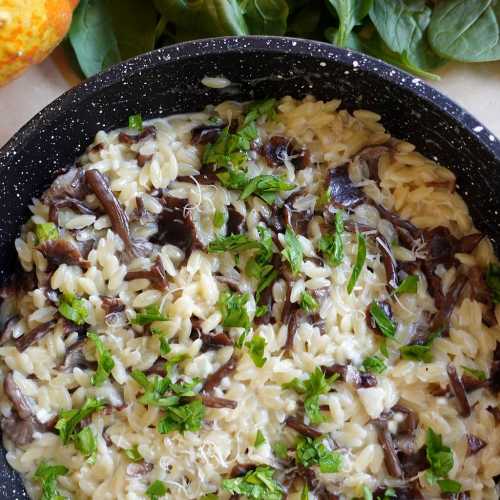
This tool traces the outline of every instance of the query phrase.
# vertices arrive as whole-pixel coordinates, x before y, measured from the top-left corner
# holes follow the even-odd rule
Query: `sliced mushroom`
[[[206,394],[202,394],[202,401],[205,406],[211,408],[227,408],[234,409],[238,406],[236,401],[218,397]]]
[[[195,145],[203,145],[215,143],[222,131],[227,127],[227,123],[222,122],[218,124],[202,124],[195,127],[191,130],[191,143]]]
[[[96,215],[96,212],[91,208],[84,202],[76,198],[68,196],[52,199],[50,203],[49,214],[49,220],[57,225],[58,223],[58,218],[59,210],[63,208],[68,208],[77,213],[89,215]]]
[[[348,164],[345,164],[329,170],[327,178],[327,188],[330,194],[330,201],[325,208],[325,219],[330,221],[336,209],[341,208],[341,209],[350,210],[361,204],[365,201],[365,196],[363,190],[353,184],[350,178],[348,170]]]
[[[129,281],[137,279],[148,279],[154,287],[159,290],[164,291],[168,286],[168,278],[160,256],[157,256],[155,262],[148,271],[140,270],[142,271],[129,271],[125,276],[125,280]]]
[[[85,339],[81,339],[83,340],[79,340],[67,348],[65,353],[64,360],[58,368],[64,372],[71,373],[75,367],[76,368],[97,370],[97,362],[87,360],[84,354],[84,349]]]
[[[84,270],[86,270],[90,267],[90,263],[83,258],[77,246],[66,240],[59,239],[55,240],[47,240],[36,247],[46,259],[48,264],[47,271],[51,272],[57,269],[62,264],[78,266]]]
[[[355,158],[361,163],[366,165],[368,169],[370,179],[374,180],[378,185],[380,184],[379,169],[379,161],[381,156],[391,150],[386,146],[368,146],[361,150]]]
[[[66,172],[55,179],[48,190],[44,194],[42,197],[42,201],[50,206],[50,203],[55,199],[59,199],[67,197],[79,200],[82,200],[89,192],[84,179],[85,173],[83,169],[72,167]]]
[[[229,205],[227,208],[228,212],[227,229],[227,235],[234,234],[241,234],[245,232],[246,225],[246,221],[244,216],[239,212],[235,209],[233,205]]]
[[[435,314],[431,323],[430,331],[433,332],[443,331],[444,333],[448,333],[450,318],[454,309],[457,305],[464,287],[467,282],[467,278],[463,275],[459,275],[452,284],[444,297],[443,302],[437,313]]]
[[[467,456],[471,456],[476,454],[488,445],[486,442],[480,438],[476,436],[471,434],[467,434]]]
[[[13,339],[13,333],[14,329],[21,319],[16,315],[11,317],[5,322],[2,333],[0,335],[0,345],[4,345],[8,342]]]
[[[293,429],[299,433],[307,437],[314,438],[312,439],[322,436],[321,432],[310,426],[305,424],[295,417],[289,416],[285,421],[285,425]]]
[[[46,335],[47,335],[54,325],[56,324],[56,320],[51,320],[40,325],[34,328],[20,337],[15,340],[15,344],[19,352],[23,352],[26,348],[42,339]]]
[[[31,406],[29,402],[15,382],[11,371],[6,376],[4,380],[4,391],[7,396],[13,405],[17,413],[21,419],[26,419],[32,416],[32,410]]]
[[[116,297],[101,296],[101,307],[107,315],[113,313],[121,312],[125,310],[125,305],[120,298]]]
[[[19,418],[17,415],[13,414],[11,416],[2,418],[0,423],[3,434],[11,440],[16,446],[25,446],[33,441],[33,434],[38,430],[36,421],[32,418],[24,420]]]
[[[156,128],[153,126],[148,126],[143,128],[141,132],[138,134],[133,135],[122,132],[119,133],[118,139],[120,143],[130,145],[141,141],[148,138],[156,138]]]
[[[469,403],[467,397],[464,386],[457,373],[455,368],[453,364],[448,364],[447,368],[447,372],[450,380],[450,387],[453,393],[456,398],[458,403],[459,411],[460,415],[465,418],[471,416],[471,408]]]
[[[129,476],[138,478],[146,475],[153,470],[154,467],[153,464],[143,461],[144,462],[134,463],[128,464],[126,470],[127,475]]]
[[[219,385],[223,378],[230,375],[236,370],[237,364],[237,357],[233,354],[230,359],[219,368],[215,372],[208,376],[204,383],[202,388],[202,392],[210,392]]]
[[[378,440],[384,452],[385,463],[388,473],[392,476],[398,478],[403,478],[403,473],[399,459],[390,433],[387,426],[387,422],[385,420],[377,419],[372,421],[377,431]]]

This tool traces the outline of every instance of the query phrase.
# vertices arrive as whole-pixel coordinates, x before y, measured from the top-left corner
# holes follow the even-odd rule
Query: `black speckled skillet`
[[[129,115],[140,112],[146,118],[175,113],[201,110],[205,105],[229,99],[242,100],[290,95],[299,98],[311,93],[320,99],[341,98],[348,109],[365,108],[381,114],[383,123],[393,135],[416,144],[421,152],[451,168],[457,174],[459,190],[468,203],[476,225],[493,239],[496,247],[500,239],[500,229],[497,221],[500,208],[500,143],[489,131],[453,102],[418,79],[379,61],[360,54],[338,49],[328,44],[276,37],[236,37],[196,41],[164,48],[115,66],[66,93],[32,119],[0,152],[0,170],[2,177],[0,188],[0,280],[4,280],[11,272],[14,260],[14,240],[21,224],[28,215],[27,205],[50,184],[56,172],[72,162],[92,140],[97,131],[125,125]],[[0,499],[27,498],[20,479],[7,465],[4,456],[0,454]],[[234,83],[223,90],[209,89],[199,82],[203,77],[223,75]]]

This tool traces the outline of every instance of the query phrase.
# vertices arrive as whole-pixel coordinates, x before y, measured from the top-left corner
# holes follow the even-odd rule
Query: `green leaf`
[[[35,224],[35,233],[37,244],[39,244],[49,240],[55,240],[59,238],[59,233],[57,228],[54,223],[44,223],[40,224]]]
[[[365,370],[374,373],[382,374],[387,368],[387,366],[383,360],[377,356],[371,356],[364,360],[362,365]]]
[[[240,197],[243,201],[253,194],[263,199],[266,203],[271,204],[274,202],[276,193],[293,189],[295,185],[287,182],[280,177],[269,175],[259,175],[249,180]]]
[[[264,436],[260,430],[258,430],[256,434],[255,442],[254,443],[254,447],[259,447],[266,442],[266,440]]]
[[[216,210],[214,215],[213,222],[215,229],[219,229],[223,227],[226,221],[226,216],[224,212],[219,210]]]
[[[140,114],[137,114],[129,116],[128,121],[128,127],[132,129],[134,129],[140,131],[143,129],[143,122],[142,117]]]
[[[115,365],[110,352],[104,345],[101,339],[95,332],[88,331],[87,335],[93,342],[95,345],[97,353],[97,357],[98,367],[96,373],[91,378],[91,384],[98,387],[102,385],[109,376]]]
[[[258,241],[250,239],[246,234],[232,234],[232,235],[220,237],[209,243],[207,251],[210,253],[219,253],[239,251],[260,248],[260,244]]]
[[[453,494],[459,493],[460,492],[462,487],[460,482],[454,480],[448,479],[441,479],[443,480],[438,480],[437,483],[440,488],[442,493]]]
[[[222,315],[222,326],[227,327],[235,327],[250,328],[250,321],[247,310],[245,306],[250,297],[248,293],[241,294],[235,293],[231,293],[226,291],[226,292],[221,293],[218,303],[219,309]]]
[[[366,243],[364,235],[358,232],[357,236],[357,240],[358,246],[356,260],[347,286],[347,290],[349,294],[353,291],[355,285],[360,275],[366,260]]]
[[[363,488],[363,500],[373,500],[373,495],[371,491],[368,487],[369,486],[364,485]]]
[[[366,17],[372,5],[373,0],[329,0],[330,5],[334,8],[339,19],[339,26],[334,43],[340,47],[346,47],[349,36],[354,27],[361,24],[363,19]]]
[[[79,423],[97,411],[101,410],[105,405],[104,401],[92,398],[88,398],[84,404],[80,409],[64,410],[60,412],[59,418],[55,426],[64,445],[67,444],[72,439],[73,439],[76,433],[76,429]]]
[[[250,149],[251,143],[257,136],[257,132],[255,127],[247,128],[246,134],[231,134],[227,126],[219,135],[216,141],[212,144],[208,144],[205,148],[202,161],[206,165],[212,164],[221,167],[231,167],[238,168],[242,167],[248,158],[246,152]],[[244,178],[246,183],[246,176]]]
[[[320,472],[325,473],[335,473],[340,471],[342,467],[342,455],[337,452],[329,451],[323,442],[323,438],[320,437],[315,439],[307,437],[301,437],[298,442],[296,449],[296,462],[301,465],[307,468],[313,465],[319,465]]]
[[[155,480],[147,489],[146,491],[146,495],[151,499],[149,500],[157,500],[166,495],[169,491],[168,489],[163,482],[159,480]]]
[[[416,294],[418,290],[418,284],[419,278],[415,275],[409,275],[401,282],[394,292],[395,295],[401,295],[407,293]]]
[[[57,490],[57,479],[59,476],[66,475],[69,471],[64,465],[49,465],[45,462],[41,462],[37,468],[33,477],[40,483],[42,491],[41,500],[60,500],[64,498],[59,493]]]
[[[280,441],[273,443],[272,448],[273,452],[278,458],[282,460],[286,460],[288,456],[288,448],[286,444]]]
[[[344,230],[342,211],[337,211],[335,215],[335,232],[332,234],[327,234],[321,237],[318,243],[318,249],[323,255],[328,264],[335,267],[341,264],[344,257],[344,253],[342,237]]]
[[[86,321],[88,316],[88,312],[86,302],[82,299],[78,298],[72,294],[64,294],[60,299],[58,310],[60,314],[69,320],[78,325],[83,325]]]
[[[309,378],[301,382],[296,379],[292,380],[292,382],[283,386],[285,388],[293,388],[296,392],[305,394],[304,405],[305,412],[313,425],[321,423],[324,419],[321,413],[319,405],[319,396],[328,392],[332,384],[338,379],[339,375],[335,374],[331,377],[327,379],[320,368],[316,368]]]
[[[300,242],[292,228],[288,225],[285,232],[284,243],[284,248],[281,253],[284,258],[289,264],[293,275],[297,275],[300,271],[302,266],[303,260],[303,251]]]
[[[244,476],[231,479],[227,479],[223,480],[221,486],[223,490],[236,495],[245,495],[248,499],[257,500],[282,500],[284,493],[285,493],[281,486],[273,477],[274,473],[274,469],[266,465],[261,465],[248,472]]]
[[[80,67],[85,76],[89,77],[122,60],[116,36],[114,32],[112,20],[107,11],[106,3],[101,0],[81,0],[78,5],[74,13],[70,31],[69,32],[69,39],[74,51]]]
[[[157,321],[168,321],[168,317],[161,313],[158,305],[155,304],[148,306],[139,313],[131,320],[131,324],[135,325],[139,325],[143,326],[151,323]]]
[[[151,334],[155,335],[159,338],[160,344],[160,355],[165,358],[171,351],[171,347],[165,333],[159,328],[154,328],[154,327],[149,330],[151,330]]]
[[[205,412],[205,408],[201,400],[196,399],[188,403],[165,408],[165,417],[158,422],[157,429],[160,434],[166,434],[175,431],[181,432],[182,434],[187,431],[193,432],[201,429]]]
[[[287,389],[292,390],[298,393],[299,394],[305,394],[306,392],[306,388],[303,380],[299,380],[298,378],[293,378],[291,381],[286,383],[282,384],[282,389]]]
[[[89,464],[94,464],[96,460],[97,448],[97,443],[95,435],[93,433],[91,428],[87,426],[77,433],[74,440],[75,448],[79,450],[86,458]]]
[[[134,444],[132,448],[125,449],[124,451],[126,456],[133,462],[140,462],[143,460],[143,456],[141,454],[138,449],[138,445]]]
[[[428,31],[428,39],[433,49],[442,57],[463,62],[486,62],[500,59],[500,3],[489,0],[446,0],[437,3],[434,9]]]
[[[495,304],[500,304],[500,265],[495,263],[491,263],[488,268],[486,275],[486,282],[492,294],[492,299]]]
[[[469,374],[475,378],[480,381],[484,381],[488,378],[485,372],[481,370],[471,368],[464,366],[462,366],[462,368],[465,372]]]
[[[261,117],[265,117],[269,119],[273,119],[275,117],[277,100],[274,98],[269,98],[271,99],[256,100],[251,103],[246,110],[246,114],[244,120],[243,125],[246,126],[256,121]]]
[[[234,169],[229,168],[225,171],[216,174],[219,180],[223,186],[229,189],[239,190],[243,190],[249,181],[246,175],[242,172]]]
[[[397,327],[396,323],[389,318],[381,306],[375,301],[373,301],[370,306],[369,312],[371,316],[376,324],[382,335],[388,338],[394,338],[396,333],[396,329]]]
[[[441,435],[435,433],[432,428],[428,428],[426,436],[426,453],[427,459],[430,465],[430,470],[433,475],[438,478],[446,477],[452,468],[454,463],[452,450],[443,444]]]
[[[309,500],[309,489],[307,483],[304,483],[303,490],[302,488],[300,500]]]
[[[409,344],[411,345],[401,346],[400,351],[401,355],[404,359],[416,361],[421,361],[427,363],[432,362],[433,358],[431,351],[431,346],[425,344],[421,345],[417,344]]]
[[[287,35],[292,34],[299,37],[306,38],[316,38],[316,32],[318,29],[320,23],[322,12],[322,5],[308,3],[306,6],[289,16]]]
[[[284,35],[287,28],[288,6],[285,0],[242,0],[240,3],[244,11],[244,17],[251,34],[254,35]]]
[[[264,351],[267,344],[266,339],[258,335],[254,335],[251,340],[245,343],[246,348],[247,347],[250,356],[256,366],[260,368],[264,365],[267,359],[264,355]]]
[[[302,309],[307,312],[310,313],[317,311],[319,309],[319,305],[318,303],[314,298],[308,291],[304,291],[301,295],[299,304]]]

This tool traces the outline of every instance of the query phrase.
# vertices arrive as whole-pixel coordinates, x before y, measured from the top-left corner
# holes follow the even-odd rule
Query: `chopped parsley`
[[[370,356],[363,361],[362,365],[365,370],[374,373],[381,374],[388,368],[384,361],[380,357],[376,356]]]
[[[73,294],[62,294],[64,295],[60,298],[58,310],[61,315],[67,319],[78,325],[82,325],[86,322],[88,315],[88,311],[86,303],[83,299],[77,297]]]
[[[143,460],[143,456],[141,454],[138,449],[138,445],[134,444],[132,447],[124,450],[126,456],[133,462],[139,462]]]
[[[488,378],[485,372],[481,370],[475,369],[470,368],[462,365],[462,369],[467,373],[473,377],[480,381],[484,381]]]
[[[59,238],[59,233],[57,228],[55,224],[48,222],[50,223],[35,224],[35,233],[37,244],[50,240],[54,240]]]
[[[49,465],[45,462],[41,462],[37,468],[34,475],[34,479],[40,483],[42,492],[41,500],[61,500],[65,498],[60,495],[57,489],[57,477],[65,475],[69,472],[65,466],[61,465]]]
[[[333,234],[327,234],[321,237],[318,243],[318,249],[323,255],[328,264],[334,267],[340,265],[344,257],[344,251],[342,237],[344,230],[342,211],[337,211],[335,215],[335,230]]]
[[[332,384],[340,377],[337,373],[328,378],[327,379],[320,368],[316,368],[307,380],[300,380],[295,378],[290,382],[282,385],[282,389],[290,389],[305,396],[304,403],[305,412],[312,424],[320,424],[324,419],[320,412],[319,403],[319,396],[328,392]]]
[[[221,482],[222,489],[232,494],[240,495],[244,495],[252,500],[281,500],[285,492],[282,487],[273,477],[275,470],[267,465],[260,465],[255,469],[248,472],[243,476],[231,479],[226,479]]]
[[[317,301],[315,299],[308,291],[304,291],[301,295],[299,304],[302,309],[307,312],[311,313],[316,311],[319,309],[319,305]]]
[[[219,229],[223,227],[226,221],[226,217],[224,212],[216,209],[213,219],[214,228]]]
[[[323,442],[323,438],[320,437],[315,439],[307,437],[301,437],[298,442],[296,449],[296,462],[301,465],[307,468],[313,465],[319,465],[320,471],[323,473],[335,473],[340,471],[342,467],[342,455],[337,452],[329,451]]]
[[[384,337],[391,338],[395,338],[396,330],[397,326],[395,322],[391,320],[380,305],[375,301],[373,301],[370,306],[369,312],[375,323],[378,328]]]
[[[229,189],[239,190],[243,190],[249,181],[247,177],[243,172],[229,168],[226,171],[220,172],[216,174],[218,178],[223,186]]]
[[[232,235],[220,237],[209,243],[207,251],[210,253],[221,253],[229,251],[239,251],[252,249],[259,248],[260,244],[258,241],[250,239],[247,235],[241,234],[232,234]]]
[[[255,317],[257,318],[261,317],[265,315],[269,312],[269,307],[266,305],[262,305],[257,307],[255,313]]]
[[[282,460],[286,460],[288,456],[288,448],[286,444],[281,441],[276,441],[272,446],[273,453],[280,459]]]
[[[250,356],[256,366],[260,368],[264,365],[267,359],[264,355],[264,351],[267,344],[265,338],[258,335],[254,335],[251,340],[245,343],[245,345],[247,348]]]
[[[357,233],[357,242],[358,246],[355,264],[352,270],[352,272],[347,286],[347,290],[349,294],[353,291],[355,285],[360,275],[362,270],[365,263],[367,251],[366,250],[366,241],[364,235],[361,233]]]
[[[416,361],[421,361],[427,363],[432,362],[433,358],[431,351],[432,344],[435,339],[441,335],[443,330],[441,329],[430,335],[427,341],[423,344],[411,344],[400,347],[400,352],[403,359],[411,360]]]
[[[166,495],[169,491],[168,489],[163,482],[159,480],[155,480],[147,489],[146,491],[146,495],[151,499],[149,500],[158,500],[162,497]]]
[[[432,428],[428,428],[426,436],[426,458],[431,467],[425,472],[425,477],[429,484],[438,484],[443,492],[455,493],[460,491],[461,487],[460,483],[447,479],[447,475],[453,467],[454,462],[452,449],[443,444],[441,435],[434,432]],[[447,491],[449,489],[454,491]]]
[[[255,442],[254,443],[254,447],[259,447],[266,442],[266,440],[264,436],[260,430],[258,430],[256,434]]]
[[[155,327],[151,328],[151,334],[155,335],[158,337],[160,344],[160,355],[165,358],[171,351],[171,347],[165,333],[159,328],[153,328]]]
[[[168,317],[161,313],[158,305],[154,304],[149,306],[148,306],[135,316],[130,322],[134,325],[139,325],[143,326],[151,323],[155,321],[168,321]]]
[[[408,293],[409,294],[416,294],[418,290],[418,284],[419,280],[418,276],[414,275],[408,275],[399,285],[394,291],[394,295],[400,295]]]
[[[276,99],[270,98],[271,99],[258,100],[251,103],[247,109],[245,118],[243,124],[244,125],[257,121],[260,117],[265,116],[270,119],[274,119],[276,112],[275,108],[276,104]]]
[[[87,460],[88,464],[94,464],[96,460],[97,450],[97,443],[96,438],[91,428],[87,426],[75,435],[74,444],[76,449],[80,451],[84,455]]]
[[[500,303],[500,265],[495,263],[490,263],[487,270],[486,275],[486,282],[492,294],[492,299],[495,304]]]
[[[98,387],[102,385],[109,376],[115,365],[110,352],[104,345],[101,339],[95,332],[88,331],[87,335],[94,343],[96,348],[98,365],[97,370],[91,378],[91,384]]]
[[[250,321],[246,307],[245,307],[250,297],[248,293],[241,294],[237,293],[231,293],[226,291],[221,294],[219,299],[218,306],[222,316],[222,326],[227,327],[235,327],[250,328]]]
[[[141,114],[137,114],[129,116],[128,121],[128,127],[135,130],[141,131],[143,128],[143,122]]]
[[[270,175],[259,175],[250,179],[241,193],[240,197],[243,201],[253,194],[259,197],[271,206],[274,203],[276,198],[276,193],[284,191],[288,191],[296,187],[295,185],[287,182],[281,177]]]
[[[60,412],[59,418],[55,426],[64,445],[66,444],[71,440],[75,438],[76,433],[76,429],[79,423],[94,413],[104,408],[105,404],[102,400],[92,398],[88,398],[84,404],[80,409],[64,410]]]
[[[158,422],[157,429],[160,434],[166,434],[174,431],[178,431],[182,434],[187,431],[196,431],[201,428],[205,412],[205,407],[200,399],[196,399],[190,402],[165,408],[165,416]]]
[[[285,233],[284,240],[284,248],[282,251],[282,255],[289,264],[293,275],[297,275],[300,271],[302,266],[303,260],[303,251],[300,242],[292,228],[288,226]]]

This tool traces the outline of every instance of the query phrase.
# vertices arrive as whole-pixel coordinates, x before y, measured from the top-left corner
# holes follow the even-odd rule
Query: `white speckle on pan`
[[[322,67],[326,67],[326,62],[320,62],[319,66],[320,65]]]
[[[359,62],[355,60],[352,62],[352,66],[356,68],[357,67],[359,66]]]
[[[493,134],[490,134],[489,136],[489,140],[492,142],[496,141],[495,140],[495,138]]]
[[[205,76],[201,81],[201,83],[207,87],[216,89],[220,89],[225,88],[231,85],[231,81],[226,78],[222,76],[218,77],[213,77]]]
[[[482,130],[483,132],[484,127],[480,126],[475,126],[477,127],[474,127],[473,131],[477,133],[481,132]]]
[[[421,81],[419,78],[414,78],[412,81],[412,82],[414,85],[418,85],[422,82]]]

